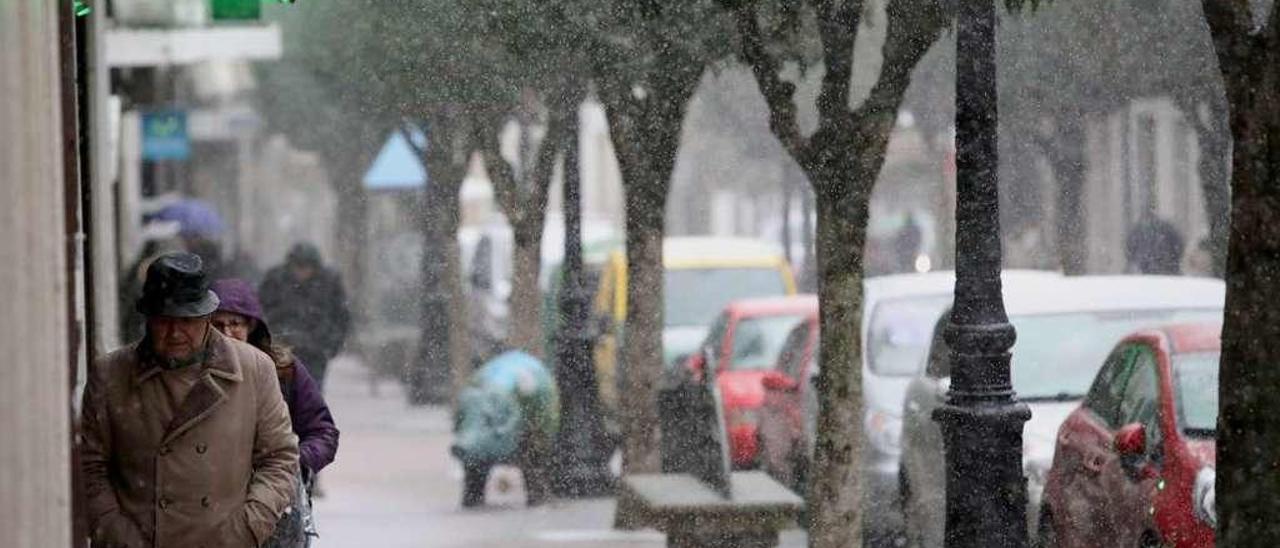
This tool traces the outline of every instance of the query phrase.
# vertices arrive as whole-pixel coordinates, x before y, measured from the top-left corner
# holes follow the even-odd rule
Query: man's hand
[[[98,528],[92,534],[94,547],[101,546],[107,548],[148,548],[152,543],[133,520],[118,511],[115,511],[98,519]]]

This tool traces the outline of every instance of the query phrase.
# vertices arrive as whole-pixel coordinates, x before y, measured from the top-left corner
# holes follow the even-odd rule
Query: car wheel
[[[1041,510],[1039,519],[1036,542],[1037,548],[1057,548],[1059,544],[1055,528],[1053,527],[1052,514],[1048,507]]]
[[[802,496],[806,496],[808,487],[809,465],[808,460],[797,451],[793,449],[790,459],[792,479],[792,489]]]
[[[1167,545],[1161,541],[1158,534],[1152,531],[1148,531],[1143,534],[1138,548],[1162,548],[1172,545]]]

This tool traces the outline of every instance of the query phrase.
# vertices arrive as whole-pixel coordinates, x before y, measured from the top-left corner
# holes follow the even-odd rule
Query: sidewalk
[[[320,476],[326,496],[316,502],[317,523],[321,536],[313,545],[317,548],[400,548],[441,547],[507,548],[569,546],[596,547],[663,547],[665,537],[656,531],[625,532],[612,530],[614,501],[610,499],[558,501],[536,509],[524,508],[518,470],[499,469],[490,483],[490,506],[483,510],[463,510],[459,506],[462,470],[449,454],[451,415],[442,407],[413,408],[407,405],[399,386],[385,381],[378,385],[376,397],[365,369],[352,359],[340,359],[331,364],[325,392],[342,434],[338,460]],[[783,546],[804,546],[803,534],[796,530],[783,535]]]

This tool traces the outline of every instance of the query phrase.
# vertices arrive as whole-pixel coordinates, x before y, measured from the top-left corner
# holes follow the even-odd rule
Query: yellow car
[[[754,239],[704,237],[671,237],[664,241],[664,294],[663,361],[668,366],[694,351],[705,338],[710,324],[729,302],[745,298],[796,294],[796,284],[789,264],[778,246]],[[595,347],[595,361],[602,402],[611,417],[618,404],[617,366],[627,308],[627,274],[625,251],[618,249],[609,254],[601,272],[593,307],[594,315],[604,327]]]

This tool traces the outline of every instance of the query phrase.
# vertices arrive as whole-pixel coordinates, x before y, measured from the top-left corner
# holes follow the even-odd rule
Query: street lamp
[[[952,379],[947,403],[933,414],[940,424],[946,444],[946,547],[951,548],[1020,548],[1028,546],[1026,485],[1021,462],[1023,424],[1030,418],[1030,408],[1016,399],[1011,383],[1010,352],[1017,334],[1007,318],[1001,292],[1001,247],[998,200],[998,139],[995,50],[996,0],[959,0],[957,15],[956,135],[957,147],[956,280],[952,318],[945,335],[951,349]]]
[[[600,496],[612,491],[613,479],[608,467],[610,455],[602,418],[592,352],[594,338],[589,325],[590,299],[583,279],[582,232],[579,157],[578,105],[574,103],[567,117],[563,196],[565,225],[564,256],[562,285],[558,296],[561,321],[556,344],[559,364],[556,370],[557,383],[560,389],[561,427],[557,443],[559,456],[554,487],[558,495],[570,497]]]

